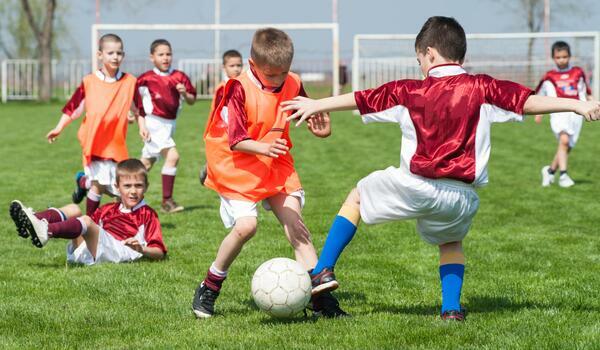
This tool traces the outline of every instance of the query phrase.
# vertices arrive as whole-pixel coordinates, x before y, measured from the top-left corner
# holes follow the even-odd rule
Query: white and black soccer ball
[[[305,308],[311,297],[311,280],[307,271],[297,262],[291,259],[285,258],[275,258],[265,262],[259,266],[253,276],[251,289],[254,300],[258,307],[271,315],[275,317],[289,317],[299,312]]]

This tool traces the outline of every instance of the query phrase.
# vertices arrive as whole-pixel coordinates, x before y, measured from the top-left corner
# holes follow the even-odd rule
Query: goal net
[[[467,51],[464,67],[469,73],[484,73],[499,79],[505,79],[515,81],[532,88],[536,87],[543,74],[554,67],[550,52],[552,44],[559,40],[567,42],[571,48],[571,64],[582,67],[591,86],[595,97],[599,98],[600,88],[600,32],[555,32],[551,33],[525,33],[467,34]],[[416,60],[414,42],[416,35],[409,34],[401,35],[358,35],[354,37],[352,74],[353,80],[353,90],[357,90],[375,87],[391,80],[402,79],[422,79],[422,74]]]

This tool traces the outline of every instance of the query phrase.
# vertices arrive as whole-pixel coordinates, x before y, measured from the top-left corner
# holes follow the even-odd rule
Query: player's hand
[[[542,122],[543,116],[544,115],[539,114],[537,115],[535,115],[535,121],[538,125],[539,124]]]
[[[46,137],[49,143],[52,143],[56,141],[62,130],[56,128],[54,129],[53,129],[47,133]]]
[[[187,91],[185,85],[181,83],[178,83],[176,86],[177,91],[181,94],[184,95],[185,95]]]
[[[318,107],[317,101],[312,99],[300,96],[298,96],[290,100],[281,102],[282,111],[295,111],[287,118],[287,122],[296,119],[297,119],[296,126],[299,126],[303,122],[312,116],[319,112]]]
[[[135,122],[136,118],[135,114],[131,111],[129,111],[127,116],[127,120],[129,124],[133,124]]]
[[[147,128],[145,127],[140,127],[139,130],[139,134],[141,138],[144,142],[149,142],[150,140],[150,134]]]
[[[143,247],[140,243],[134,236],[123,241],[124,245],[142,254],[143,254]]]
[[[600,120],[600,101],[581,101],[577,108],[576,113],[581,115],[588,121],[595,121]]]
[[[331,133],[331,124],[330,119],[328,113],[318,113],[307,120],[307,127],[315,136],[323,138],[328,137]]]
[[[278,158],[280,154],[281,155],[285,155],[289,149],[287,145],[287,141],[284,139],[277,139],[270,143],[271,144],[264,143],[264,151],[260,153],[266,156],[274,158]]]

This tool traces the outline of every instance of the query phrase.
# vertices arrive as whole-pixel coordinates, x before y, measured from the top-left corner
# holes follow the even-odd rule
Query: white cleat
[[[576,184],[575,183],[569,176],[567,173],[563,173],[565,174],[560,175],[559,180],[559,186],[565,188],[571,187]]]
[[[25,224],[28,231],[31,237],[32,244],[41,249],[48,241],[48,223],[45,219],[40,220],[34,215],[33,211],[25,208],[22,212],[24,213],[27,219]]]
[[[550,174],[549,172],[550,166],[544,166],[541,171],[542,179],[542,185],[543,187],[547,187],[551,185],[555,181],[554,176],[554,174]]]

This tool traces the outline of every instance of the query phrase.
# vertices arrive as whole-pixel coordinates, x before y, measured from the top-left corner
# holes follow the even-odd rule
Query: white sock
[[[161,174],[164,175],[175,176],[176,174],[177,169],[178,168],[174,167],[163,166],[163,167],[161,170]]]
[[[215,263],[213,262],[210,267],[209,270],[211,273],[216,275],[220,277],[227,277],[227,275],[228,271],[221,271],[215,267]]]
[[[89,190],[87,194],[87,198],[91,200],[96,202],[100,202],[101,201],[102,195],[95,193],[93,190]]]

